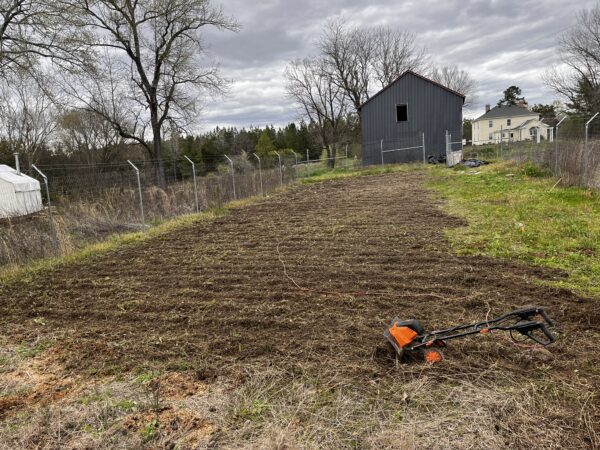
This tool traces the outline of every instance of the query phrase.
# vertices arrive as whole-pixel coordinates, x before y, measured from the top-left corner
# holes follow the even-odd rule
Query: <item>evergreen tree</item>
[[[503,98],[498,101],[498,106],[513,106],[519,104],[520,101],[525,101],[525,98],[521,96],[523,91],[518,87],[513,85],[506,89],[503,94],[504,94]]]
[[[267,128],[262,131],[259,138],[255,148],[255,152],[261,157],[265,157],[271,155],[276,149],[273,139],[272,139],[270,130],[271,129]]]
[[[530,109],[534,112],[540,114],[541,118],[547,121],[552,121],[556,119],[556,106],[553,104],[546,105],[542,104],[536,104]]]

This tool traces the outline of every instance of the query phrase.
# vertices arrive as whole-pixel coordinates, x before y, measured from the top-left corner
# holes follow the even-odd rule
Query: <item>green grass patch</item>
[[[136,377],[136,381],[141,384],[147,384],[155,379],[159,376],[160,376],[161,372],[157,371],[148,371],[150,372],[145,372],[140,374]]]
[[[323,169],[313,173],[308,177],[302,178],[302,183],[306,184],[327,181],[344,179],[357,177],[378,175],[391,173],[408,172],[419,170],[423,170],[425,166],[422,164],[417,163],[413,164],[405,164],[378,166],[374,166],[363,168],[346,168],[344,167],[332,169]]]
[[[429,185],[448,200],[447,207],[448,212],[466,219],[470,226],[457,230],[450,230],[447,235],[455,250],[462,254],[477,254],[509,259],[516,259],[563,270],[568,273],[570,277],[550,284],[570,289],[582,294],[600,298],[600,197],[598,193],[578,188],[559,187],[555,178],[550,177],[546,171],[527,165],[520,166],[510,163],[500,163],[473,170],[449,170],[438,166],[429,171]]]
[[[245,404],[240,405],[235,414],[235,417],[240,420],[244,420],[257,421],[261,419],[265,413],[269,411],[269,404],[264,400],[257,399]]]
[[[16,354],[21,358],[35,358],[46,350],[50,347],[50,343],[46,341],[38,341],[32,344],[24,343],[18,346],[15,350]]]
[[[160,424],[156,419],[143,427],[140,431],[141,436],[144,443],[148,443],[153,440],[159,435],[160,431]]]

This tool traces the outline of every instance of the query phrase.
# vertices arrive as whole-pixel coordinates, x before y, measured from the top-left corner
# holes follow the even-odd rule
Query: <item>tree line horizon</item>
[[[51,2],[36,0],[0,0],[0,162],[10,162],[14,151],[21,153],[25,164],[63,162],[103,163],[121,160],[127,156],[151,160],[159,180],[164,178],[163,160],[185,155],[200,160],[219,159],[224,153],[255,152],[266,155],[275,150],[289,149],[302,154],[308,149],[311,159],[325,155],[333,168],[336,156],[345,144],[360,141],[360,105],[407,70],[412,70],[465,95],[467,109],[474,104],[478,84],[468,72],[455,65],[439,65],[418,41],[416,34],[390,27],[350,27],[339,21],[328,21],[313,46],[313,53],[289,62],[284,73],[287,97],[296,105],[301,121],[281,127],[219,128],[206,133],[196,134],[190,132],[207,100],[218,98],[227,92],[230,84],[208,52],[203,31],[209,28],[235,33],[242,27],[235,18],[209,0],[58,0]],[[548,69],[543,80],[563,101],[559,111],[570,114],[587,114],[600,108],[600,9],[599,5],[579,12],[576,26],[560,35],[561,62],[568,70]],[[536,105],[544,116],[558,113],[556,105]]]

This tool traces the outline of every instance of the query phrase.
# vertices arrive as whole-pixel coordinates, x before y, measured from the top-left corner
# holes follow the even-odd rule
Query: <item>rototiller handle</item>
[[[554,326],[554,324],[553,320],[550,319],[543,308],[540,308],[538,312],[540,312],[539,313],[547,323],[550,326]],[[546,330],[551,336],[551,334],[547,328],[548,327],[544,327],[546,334]],[[552,342],[554,342],[555,339],[553,335],[552,337],[554,338]]]
[[[516,331],[530,339],[538,344],[545,346],[549,345],[555,342],[556,338],[549,329],[545,323],[537,321],[527,322],[528,323],[517,324],[512,327],[512,330]],[[532,333],[536,330],[541,330],[546,337],[548,339],[546,340],[541,339]]]
[[[546,322],[550,326],[554,326],[554,323],[549,317],[546,313],[543,307],[530,306],[521,309],[515,310],[497,318],[491,322],[502,322],[507,318],[517,316],[524,320],[532,320],[536,315],[540,315]]]

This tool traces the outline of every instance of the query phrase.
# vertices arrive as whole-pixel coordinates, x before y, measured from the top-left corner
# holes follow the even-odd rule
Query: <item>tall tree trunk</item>
[[[336,156],[336,146],[335,144],[333,145],[329,145],[328,148],[328,166],[331,170],[335,168]]]
[[[153,140],[153,161],[152,165],[154,170],[156,179],[156,183],[162,188],[166,187],[165,173],[164,168],[164,164],[162,158],[162,145],[161,128],[158,122],[156,114],[152,113],[151,122],[152,122]]]
[[[27,167],[31,170],[33,163],[32,157],[31,154],[30,149],[24,147],[24,151],[27,162]]]
[[[334,167],[334,160],[332,157],[331,145],[330,145],[326,130],[325,131],[321,125],[321,138],[323,146],[326,150],[327,158],[327,167],[332,168]]]

